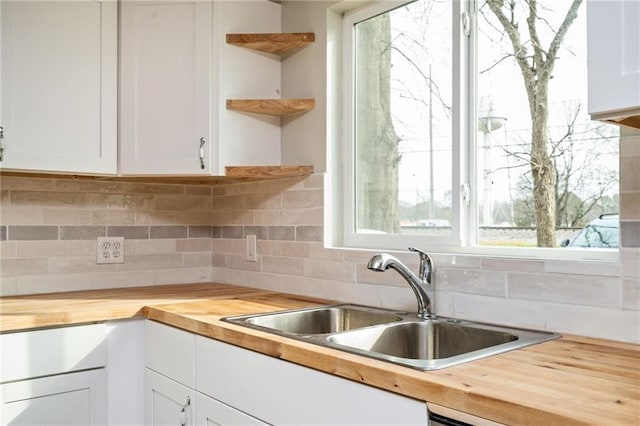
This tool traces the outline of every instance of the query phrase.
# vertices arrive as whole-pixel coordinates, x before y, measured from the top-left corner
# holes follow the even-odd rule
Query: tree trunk
[[[357,228],[362,229],[372,229],[393,233],[399,231],[398,210],[398,165],[399,161],[398,138],[393,126],[390,108],[390,73],[391,69],[390,20],[388,15],[384,14],[358,25],[357,33],[356,90],[357,105],[356,118],[356,180]]]

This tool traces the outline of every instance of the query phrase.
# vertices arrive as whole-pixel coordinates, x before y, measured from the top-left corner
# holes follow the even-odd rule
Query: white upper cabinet
[[[211,89],[215,76],[212,58],[213,47],[212,16],[212,3],[208,1],[177,0],[171,2],[121,1],[121,16],[120,147],[120,174],[166,174],[194,175],[211,173],[210,150],[211,145],[212,95]]]
[[[1,26],[0,99],[0,125],[3,129],[1,169],[14,170],[100,174],[115,174],[117,165],[117,1],[6,1],[0,1]]]
[[[606,120],[640,128],[640,24],[640,0],[588,0],[587,5],[588,33],[588,52],[589,112],[593,119]]]

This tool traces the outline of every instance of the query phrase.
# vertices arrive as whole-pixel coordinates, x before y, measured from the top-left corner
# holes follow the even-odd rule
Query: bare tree
[[[548,98],[549,82],[552,77],[559,50],[570,26],[574,22],[582,0],[573,0],[566,13],[560,26],[554,30],[554,34],[548,46],[543,46],[537,26],[541,21],[546,25],[551,25],[540,17],[539,11],[540,7],[537,0],[486,0],[486,4],[497,19],[510,42],[513,57],[521,73],[528,100],[532,126],[531,135],[530,166],[533,184],[533,196],[536,218],[537,246],[542,247],[554,247],[556,243],[556,193],[557,177],[555,167],[548,147],[548,119],[549,111]],[[519,23],[517,19],[516,6],[525,3],[528,12],[524,23]]]
[[[395,131],[391,117],[390,88],[391,53],[390,41],[391,33],[389,14],[383,14],[358,25],[357,50],[358,54],[356,63],[357,99],[358,110],[356,114],[356,146],[358,162],[358,169],[356,186],[358,205],[357,219],[359,228],[366,228],[390,232],[399,232],[398,207],[398,166],[400,159],[398,144],[399,138]]]

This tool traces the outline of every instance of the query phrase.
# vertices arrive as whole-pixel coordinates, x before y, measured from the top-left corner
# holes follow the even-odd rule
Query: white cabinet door
[[[624,115],[625,111],[640,114],[640,24],[640,0],[588,0],[587,5],[588,33],[588,58],[589,112],[593,118],[606,118]]]
[[[221,425],[228,426],[263,426],[267,424],[223,403],[200,393],[196,393],[196,417],[195,426],[217,426]]]
[[[150,426],[190,426],[194,424],[194,412],[195,391],[149,369],[145,369],[145,425]]]
[[[80,0],[74,1],[0,1],[1,26],[0,97],[0,125],[3,129],[1,169],[99,174],[116,174],[117,159],[117,1]]]
[[[424,426],[428,424],[426,403],[355,382],[204,337],[196,336],[196,390],[270,424],[285,425],[388,425],[395,424]]]
[[[0,424],[9,426],[32,425],[62,425],[89,426],[106,425],[106,384],[104,368],[76,373],[71,373],[9,383],[1,385],[2,418],[0,418]]]
[[[167,2],[127,1],[120,2],[121,11],[120,32],[121,39],[120,122],[120,161],[119,170],[121,174],[156,175],[193,175],[210,173],[211,121],[211,83],[216,81],[212,65],[212,3],[208,1],[178,0]]]

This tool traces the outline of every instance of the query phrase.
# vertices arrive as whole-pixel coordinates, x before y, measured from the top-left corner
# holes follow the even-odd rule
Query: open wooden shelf
[[[288,165],[284,166],[225,166],[225,175],[208,176],[204,175],[182,176],[106,176],[72,175],[43,173],[21,172],[12,172],[0,171],[0,176],[15,176],[62,179],[96,181],[130,182],[176,184],[184,184],[188,185],[201,184],[211,185],[216,184],[225,184],[300,177],[306,177],[313,173],[313,166],[301,165]]]
[[[312,110],[315,106],[315,99],[231,99],[226,101],[226,108],[230,110],[244,112],[277,116],[284,116],[306,112]]]
[[[315,33],[248,33],[246,34],[226,34],[226,43],[276,55],[283,55],[300,49],[315,41]]]

